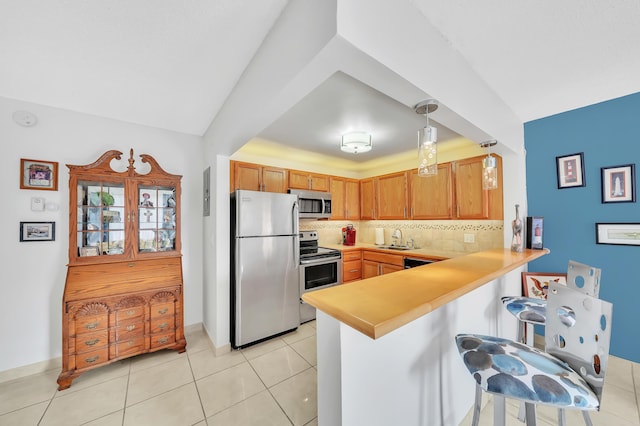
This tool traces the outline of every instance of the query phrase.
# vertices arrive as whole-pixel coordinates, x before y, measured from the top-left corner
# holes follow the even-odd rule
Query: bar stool
[[[551,283],[549,287],[545,336],[546,352],[512,340],[484,335],[460,334],[456,336],[456,344],[466,367],[476,382],[476,405],[474,409],[473,426],[477,425],[479,418],[479,395],[483,391],[494,394],[496,401],[494,416],[494,425],[505,425],[504,398],[513,398],[524,402],[527,425],[535,425],[535,405],[541,404],[559,407],[558,425],[565,425],[564,408],[582,409],[586,425],[592,425],[587,410],[599,410],[601,401],[610,344],[612,304],[564,285]]]
[[[535,298],[519,296],[506,296],[501,298],[502,302],[506,309],[518,319],[517,341],[528,344],[526,337],[527,324],[545,326],[546,322],[546,309],[547,303],[546,299]],[[597,268],[571,260],[569,260],[567,271],[567,286],[597,298],[599,294],[601,269]],[[519,420],[524,421],[525,415],[524,405],[521,405],[520,411],[518,416]],[[533,338],[530,345],[533,346]]]

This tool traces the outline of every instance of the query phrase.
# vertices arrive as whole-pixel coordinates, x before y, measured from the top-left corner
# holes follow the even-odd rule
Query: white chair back
[[[588,295],[595,297],[599,297],[601,269],[584,264],[569,260],[567,275],[567,286],[568,286]]]
[[[612,312],[612,304],[593,296],[563,285],[555,283],[550,283],[547,301],[547,313],[545,333],[546,352],[564,361],[576,371],[591,387],[601,401],[602,392],[610,347]]]

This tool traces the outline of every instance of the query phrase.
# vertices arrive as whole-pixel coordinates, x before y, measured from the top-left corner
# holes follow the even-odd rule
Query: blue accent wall
[[[613,303],[611,354],[635,362],[640,362],[640,246],[629,246],[596,244],[595,223],[640,222],[640,200],[632,203],[601,203],[601,167],[636,164],[636,173],[640,172],[640,92],[623,97],[567,112],[525,123],[526,172],[528,216],[544,216],[543,244],[550,249],[550,254],[530,263],[529,271],[565,272],[570,259],[602,269],[600,298]],[[583,152],[586,187],[557,188],[556,156],[563,156]]]

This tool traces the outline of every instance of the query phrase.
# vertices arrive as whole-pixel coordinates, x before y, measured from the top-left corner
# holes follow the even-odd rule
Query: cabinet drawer
[[[174,302],[168,302],[164,303],[151,304],[151,317],[152,319],[167,315],[173,316],[175,313],[175,307]]]
[[[76,317],[76,333],[79,334],[91,332],[108,328],[108,315],[98,315],[96,316],[82,316]]]
[[[76,368],[80,369],[102,364],[108,362],[108,348],[104,346],[104,348],[76,355]]]
[[[151,349],[157,348],[172,344],[175,342],[175,331],[170,331],[172,332],[155,334],[151,336]]]
[[[175,326],[175,317],[166,317],[155,319],[151,321],[151,333],[165,333],[171,330],[174,330]]]
[[[144,306],[137,306],[129,308],[119,309],[116,312],[116,321],[119,322],[143,316],[144,314]]]
[[[360,249],[355,251],[344,251],[343,254],[343,262],[347,262],[356,260],[360,261],[362,257]]]
[[[354,280],[361,279],[361,272],[362,264],[359,259],[353,261],[343,262],[343,282],[346,282]]]
[[[93,333],[78,335],[75,340],[76,346],[76,352],[81,353],[89,351],[93,351],[104,346],[108,345],[108,330],[105,329],[101,331]]]
[[[120,341],[111,346],[111,358],[117,358],[139,353],[143,353],[145,350],[145,339],[143,335],[136,337],[132,337],[128,339]]]
[[[403,255],[396,255],[384,253],[373,251],[364,251],[363,256],[364,260],[370,260],[382,263],[386,263],[399,266],[403,266]]]
[[[135,321],[122,322],[118,324],[115,328],[112,328],[112,339],[115,341],[120,341],[130,339],[144,334],[144,321],[140,320],[133,320]],[[113,336],[113,332],[115,332],[115,336]]]

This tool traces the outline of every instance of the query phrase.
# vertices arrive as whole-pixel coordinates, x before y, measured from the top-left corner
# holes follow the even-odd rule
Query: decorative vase
[[[516,213],[515,218],[512,222],[512,227],[513,235],[512,239],[511,250],[515,252],[523,252],[523,240],[522,236],[523,224],[519,214],[519,204],[516,204],[515,207]]]

